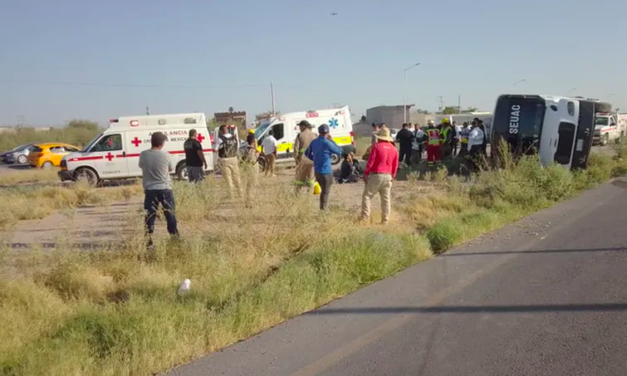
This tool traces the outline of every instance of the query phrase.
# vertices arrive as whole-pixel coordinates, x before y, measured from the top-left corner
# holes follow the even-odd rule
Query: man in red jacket
[[[370,216],[371,198],[379,192],[381,200],[382,217],[381,224],[388,224],[391,207],[391,192],[392,182],[395,178],[398,170],[399,158],[398,152],[393,143],[393,139],[390,135],[390,130],[386,127],[379,130],[375,135],[377,141],[372,147],[364,174],[365,187],[362,196],[362,201],[361,220],[368,220]]]

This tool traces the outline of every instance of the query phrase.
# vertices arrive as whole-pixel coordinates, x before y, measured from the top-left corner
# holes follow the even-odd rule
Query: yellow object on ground
[[[314,186],[313,194],[315,195],[319,195],[321,192],[321,188],[319,183],[317,181],[314,185]]]

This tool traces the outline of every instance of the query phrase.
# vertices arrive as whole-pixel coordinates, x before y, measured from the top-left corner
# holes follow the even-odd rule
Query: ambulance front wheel
[[[331,160],[332,165],[336,165],[340,163],[341,159],[341,157],[339,155],[333,154],[332,153]]]
[[[97,174],[92,170],[88,168],[81,168],[76,171],[75,175],[75,179],[78,183],[78,181],[83,181],[87,182],[90,186],[95,186],[97,185],[99,180]]]

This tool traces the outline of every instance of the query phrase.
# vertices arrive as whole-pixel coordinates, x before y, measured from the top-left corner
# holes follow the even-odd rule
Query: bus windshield
[[[504,139],[509,145],[512,151],[519,153],[530,154],[535,152],[539,146],[546,107],[546,103],[544,99],[538,96],[506,95],[499,97],[493,119],[493,132],[495,144]]]

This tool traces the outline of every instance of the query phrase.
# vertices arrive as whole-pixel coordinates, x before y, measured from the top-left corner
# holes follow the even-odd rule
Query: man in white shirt
[[[469,157],[474,171],[478,171],[478,159],[482,153],[482,149],[485,139],[485,135],[478,123],[474,123],[473,128],[470,133],[468,137],[468,144],[467,149],[469,153]]]
[[[264,155],[266,168],[265,171],[265,176],[269,175],[276,178],[275,171],[275,166],[277,155],[277,149],[278,143],[276,139],[274,138],[272,129],[270,130],[262,143],[262,151]]]
[[[458,147],[460,143],[461,137],[461,132],[462,128],[455,122],[457,121],[453,121],[452,126],[453,124],[454,137],[452,147],[453,156],[457,155],[458,153]]]
[[[415,128],[414,135],[415,136],[412,147],[413,150],[412,155],[412,164],[416,165],[420,164],[424,146],[425,136],[425,132],[420,128],[419,124],[415,124]]]

